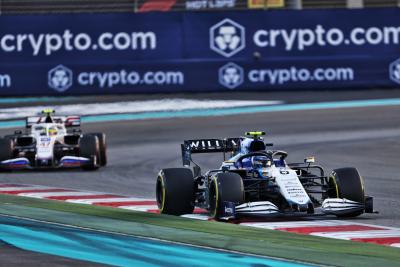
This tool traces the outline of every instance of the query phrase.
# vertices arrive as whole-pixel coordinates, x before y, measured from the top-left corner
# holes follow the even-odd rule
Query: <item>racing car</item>
[[[100,133],[82,134],[80,129],[81,121],[79,116],[52,116],[56,112],[51,109],[45,109],[39,116],[29,117],[26,118],[26,129],[24,133],[20,130],[15,131],[14,134],[5,136],[0,139],[0,169],[5,170],[25,169],[68,168],[79,167],[85,170],[95,170],[107,164],[106,145],[106,137],[104,133]]]
[[[328,177],[324,169],[315,163],[315,157],[306,157],[303,163],[287,163],[286,159],[288,155],[286,151],[266,149],[274,144],[264,143],[264,132],[257,131],[246,133],[244,137],[220,139],[209,139],[187,140],[181,145],[183,168],[168,168],[160,170],[156,184],[156,196],[157,204],[161,213],[173,215],[191,214],[195,206],[209,211],[210,216],[218,220],[233,219],[242,216],[301,216],[334,215],[341,217],[355,217],[365,213],[373,213],[373,198],[365,195],[363,181],[357,169],[351,167],[334,169]],[[220,168],[207,171],[203,175],[199,165],[192,160],[192,154],[199,153],[217,153],[222,153],[224,158]],[[230,158],[226,161],[226,153],[232,154]],[[190,168],[190,163],[194,163],[193,172]]]

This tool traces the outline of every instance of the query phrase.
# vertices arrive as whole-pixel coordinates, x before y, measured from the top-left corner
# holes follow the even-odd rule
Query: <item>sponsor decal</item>
[[[10,75],[6,74],[0,74],[0,88],[6,88],[11,87],[12,82],[11,77]]]
[[[68,68],[62,65],[59,65],[49,71],[48,74],[48,83],[49,87],[59,92],[63,92],[67,90],[72,86],[73,80],[73,75],[72,71]]]
[[[225,57],[230,57],[236,54],[245,48],[245,28],[239,24],[230,19],[225,19],[210,28],[210,49]]]
[[[275,8],[284,7],[285,2],[283,1],[285,0],[248,0],[248,7],[253,9],[262,8]]]
[[[219,83],[225,87],[230,89],[234,89],[241,85],[245,80],[253,84],[278,85],[283,85],[289,83],[327,82],[351,81],[355,79],[355,73],[354,69],[348,67],[326,68],[317,68],[313,69],[305,68],[298,68],[294,66],[288,68],[276,69],[245,69],[238,65],[232,62],[231,62],[219,68]],[[391,66],[391,75],[396,82],[400,83],[400,58],[399,61],[394,62]],[[397,81],[395,77],[399,77]]]
[[[123,69],[118,71],[104,72],[82,72],[77,75],[78,84],[82,86],[96,86],[102,88],[113,88],[114,86],[135,85],[184,85],[184,73],[180,71],[149,71],[142,73]]]
[[[66,28],[62,34],[56,33],[42,33],[38,34],[32,33],[21,33],[0,35],[0,52],[13,53],[13,52],[22,53],[25,51],[32,51],[32,56],[38,56],[42,55],[49,56],[61,51],[66,51],[70,52],[75,51],[93,51],[97,50],[106,51],[114,50],[118,51],[123,50],[129,50],[133,51],[142,50],[155,50],[157,47],[157,37],[155,33],[150,31],[146,32],[116,32],[118,33],[105,32],[101,33],[97,38],[91,34],[84,32],[75,33]]]
[[[220,143],[220,140],[209,139],[211,140],[197,140],[190,142],[190,148],[206,148],[210,149],[215,148],[219,148],[224,144]]]
[[[310,48],[319,47],[357,46],[360,47],[370,45],[376,46],[379,45],[398,45],[400,42],[400,27],[384,26],[386,27],[369,27],[365,28],[361,27],[356,27],[348,31],[338,28],[328,28],[320,24],[318,24],[314,27],[296,29],[276,28],[268,28],[256,30],[252,38],[255,45],[261,48],[283,48],[287,51],[303,51]]]
[[[391,63],[389,67],[389,71],[390,79],[394,82],[398,84],[400,84],[400,58]]]
[[[236,4],[236,0],[187,0],[185,4],[187,10],[209,9],[235,8]]]
[[[136,71],[131,71],[123,69],[122,70],[105,72],[92,71],[75,73],[76,79],[76,84],[82,86],[94,86],[100,88],[112,88],[117,86],[134,85],[184,85],[184,73],[180,71],[149,71],[141,73]],[[48,74],[48,83],[49,87],[59,92],[63,92],[69,89],[74,84],[74,76],[72,70],[62,65],[58,65],[58,66],[50,70]]]
[[[237,147],[239,143],[239,139],[237,138],[228,138],[223,140],[217,139],[206,139],[190,140],[186,140],[184,144],[188,147],[187,148],[195,151],[200,150],[215,150],[226,149],[227,151],[232,149],[237,148]]]
[[[228,214],[233,214],[233,209],[228,207],[225,207],[225,213]]]
[[[355,79],[354,69],[346,67],[330,68],[318,68],[314,69],[302,68],[298,68],[294,66],[289,67],[291,68],[273,69],[250,69],[247,75],[250,82],[255,83],[267,83],[273,85],[277,84],[280,85],[287,83],[296,82],[309,82],[313,81],[318,82],[328,81],[332,82],[337,81],[350,81]]]
[[[244,72],[243,68],[236,64],[231,62],[223,66],[219,69],[219,81],[221,85],[230,89],[234,89],[241,85],[244,81]]]

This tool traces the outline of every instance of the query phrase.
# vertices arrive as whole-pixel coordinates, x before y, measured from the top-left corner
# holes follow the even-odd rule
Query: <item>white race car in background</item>
[[[26,133],[18,130],[12,135],[7,135],[0,139],[0,169],[6,170],[19,169],[61,168],[67,168],[80,167],[86,170],[95,170],[107,164],[106,147],[106,137],[104,133],[98,133],[82,134],[80,128],[80,116],[53,116],[54,110],[44,110],[41,116],[31,117],[26,118]]]

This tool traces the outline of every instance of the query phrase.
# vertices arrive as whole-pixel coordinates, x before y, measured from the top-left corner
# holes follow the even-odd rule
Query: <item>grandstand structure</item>
[[[375,7],[400,7],[400,0],[232,0],[230,5],[218,5],[218,0],[116,0],[112,1],[108,0],[0,0],[0,14],[47,13],[95,12],[139,12],[162,11],[210,10],[241,10],[250,8],[267,9],[273,9],[277,8],[292,9],[331,8],[352,8]],[[220,1],[220,3],[226,3],[230,1]]]

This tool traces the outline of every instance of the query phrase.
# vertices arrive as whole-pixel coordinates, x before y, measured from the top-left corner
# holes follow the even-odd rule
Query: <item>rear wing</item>
[[[78,116],[52,116],[53,123],[57,123],[64,124],[66,128],[67,127],[80,127],[81,125],[81,118]],[[41,123],[45,123],[46,120],[46,116],[36,116],[32,117],[27,117],[26,120],[26,128],[31,128],[33,125]]]
[[[184,166],[190,166],[191,159],[191,155],[197,153],[213,153],[220,152],[224,153],[237,151],[239,149],[240,145],[241,138],[228,138],[226,139],[203,139],[189,140],[185,140],[183,144],[181,144],[182,160]]]

